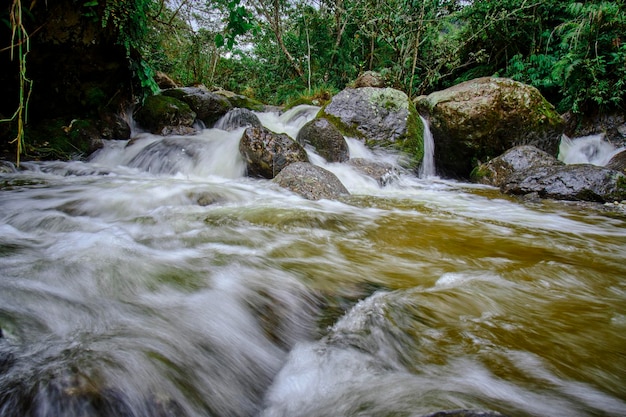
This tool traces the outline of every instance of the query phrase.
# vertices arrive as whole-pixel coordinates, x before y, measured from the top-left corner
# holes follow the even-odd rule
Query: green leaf
[[[216,34],[215,39],[215,43],[216,47],[220,48],[220,47],[224,46],[225,42],[224,37],[222,34]]]
[[[84,7],[93,7],[98,6],[99,3],[98,0],[90,0],[92,1],[88,1],[83,4]]]

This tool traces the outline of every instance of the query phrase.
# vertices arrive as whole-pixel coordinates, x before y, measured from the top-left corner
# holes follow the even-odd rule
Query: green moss
[[[409,162],[410,168],[417,168],[422,163],[424,155],[424,144],[423,140],[424,134],[424,125],[413,103],[409,102],[409,112],[407,122],[407,129],[406,136],[397,142],[400,150],[405,153],[411,156],[411,161]]]
[[[487,168],[485,164],[481,164],[474,167],[470,174],[470,179],[474,182],[480,182],[485,178],[491,178],[493,175],[492,171]]]

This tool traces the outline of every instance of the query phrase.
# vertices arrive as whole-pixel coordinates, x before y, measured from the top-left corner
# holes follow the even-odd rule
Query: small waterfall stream
[[[312,160],[333,171],[353,194],[340,201],[307,201],[267,180],[246,178],[237,148],[241,130],[206,129],[194,137],[163,137],[137,132],[131,142],[110,142],[88,162],[29,162],[23,170],[0,174],[0,417],[229,417],[424,416],[443,410],[491,410],[511,416],[626,416],[626,218],[549,201],[525,203],[503,196],[493,188],[438,179],[426,174],[427,180],[399,169],[397,180],[384,187],[345,164],[329,164],[311,152]],[[285,114],[258,114],[265,126],[294,135],[316,112],[304,106]],[[351,155],[396,165],[399,155],[365,148],[359,141],[347,138]]]
[[[432,134],[430,128],[428,120],[421,116],[420,117],[423,124],[424,132],[423,138],[424,148],[424,155],[422,164],[420,168],[419,174],[420,178],[425,178],[432,177],[436,175],[434,155],[435,148],[434,139]]]

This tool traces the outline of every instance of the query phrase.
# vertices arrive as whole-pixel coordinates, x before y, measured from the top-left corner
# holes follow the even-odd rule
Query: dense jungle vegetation
[[[130,73],[145,94],[156,91],[153,73],[160,70],[182,85],[200,84],[232,90],[269,104],[280,104],[329,95],[349,85],[362,72],[372,70],[383,74],[389,85],[404,91],[413,97],[447,87],[472,78],[495,75],[512,78],[535,86],[562,112],[587,114],[623,111],[626,90],[626,0],[602,1],[542,0],[225,0],[71,0],[83,19],[112,34],[115,43],[126,51]],[[10,50],[20,94],[13,117],[4,119],[18,124],[18,139],[22,134],[30,90],[42,87],[30,85],[28,57],[31,40],[47,23],[39,24],[30,12],[36,7],[50,9],[51,5],[35,1],[12,0],[0,15],[10,35],[10,45],[2,49],[5,57]]]
[[[145,41],[141,43],[142,54],[152,68],[169,74],[183,84],[200,83],[219,86],[251,96],[268,103],[281,104],[301,96],[341,89],[363,71],[374,70],[385,75],[390,84],[414,96],[435,91],[475,77],[493,75],[508,77],[536,86],[561,111],[585,112],[621,108],[624,104],[626,85],[626,8],[624,1],[514,0],[467,1],[461,0],[222,0],[210,2],[193,0],[143,0],[150,3]]]

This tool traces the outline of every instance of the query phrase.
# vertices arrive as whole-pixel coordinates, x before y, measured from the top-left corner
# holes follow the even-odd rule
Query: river
[[[236,147],[242,130],[207,129],[193,138],[162,138],[137,132],[132,145],[112,141],[90,161],[24,163],[25,169],[0,176],[0,417],[62,417],[339,416],[421,416],[441,410],[491,410],[511,416],[626,416],[626,217],[558,202],[524,202],[506,197],[489,187],[400,173],[395,181],[383,187],[346,166],[312,158],[335,172],[352,194],[341,201],[307,201],[266,180],[248,178]],[[314,112],[306,111],[281,118],[274,114],[260,115],[265,124],[293,135]],[[398,155],[369,151],[350,139],[351,155],[394,162]]]

